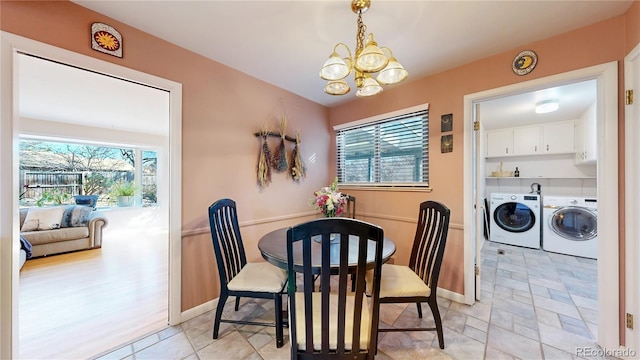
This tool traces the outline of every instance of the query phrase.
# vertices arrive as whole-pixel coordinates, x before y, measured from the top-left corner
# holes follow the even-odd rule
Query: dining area
[[[575,287],[575,279],[567,276],[567,267],[590,273],[594,264],[530,249],[487,242],[482,247],[481,298],[470,306],[450,295],[450,279],[456,275],[449,263],[462,261],[456,254],[456,224],[450,222],[451,212],[445,203],[432,199],[421,199],[403,209],[405,215],[386,222],[371,210],[380,204],[361,191],[345,195],[335,182],[316,191],[308,202],[315,211],[287,218],[274,218],[264,223],[247,221],[244,213],[255,211],[261,206],[228,198],[219,198],[208,205],[205,241],[198,254],[209,259],[201,263],[209,267],[189,274],[191,278],[208,278],[206,289],[213,287],[212,300],[199,314],[95,358],[100,360],[129,358],[142,359],[342,359],[527,359],[572,357],[576,348],[598,348],[593,338],[585,336],[585,327],[561,312],[568,307],[557,300],[559,286],[568,289],[579,300],[586,290]],[[576,307],[587,325],[597,323],[590,308]],[[550,275],[564,282],[546,284]],[[540,264],[545,264],[544,274],[540,274]],[[393,224],[403,224],[404,232]]]
[[[424,282],[422,270],[432,269],[437,259],[430,260],[423,245],[438,234],[450,237],[443,226],[434,226],[436,201],[420,202],[411,237],[390,236],[386,228],[357,219],[366,216],[359,213],[327,218],[319,216],[287,226],[280,226],[262,231],[254,243],[243,242],[247,227],[237,223],[238,214],[243,214],[232,199],[219,199],[210,206],[212,230],[207,233],[209,246],[219,243],[222,267],[213,268],[222,278],[216,306],[179,324],[168,327],[102,355],[95,359],[246,359],[265,360],[311,358],[369,358],[398,360],[411,359],[542,359],[571,358],[576,346],[597,348],[596,341],[576,333],[579,329],[573,319],[571,329],[563,322],[567,317],[547,306],[556,292],[550,287],[546,296],[542,291],[539,263],[546,263],[544,276],[558,276],[571,291],[583,292],[575,287],[575,281],[565,275],[567,267],[588,271],[593,264],[562,255],[488,242],[482,248],[482,299],[471,305],[449,299],[438,284],[438,277],[446,279],[448,268],[443,266],[440,275],[432,271]],[[513,261],[527,258],[527,265],[515,268]],[[411,246],[410,256],[402,256],[402,246]],[[579,311],[589,320],[589,309],[580,307]],[[383,275],[376,279],[377,267]],[[521,283],[529,283],[527,292]]]
[[[443,204],[429,199],[419,205],[414,239],[401,239],[412,242],[410,259],[394,259],[398,239],[387,237],[382,227],[357,218],[355,197],[338,192],[336,183],[315,193],[314,204],[323,216],[267,232],[260,237],[257,246],[263,261],[248,261],[238,221],[238,209],[235,201],[227,198],[217,200],[209,208],[209,222],[220,284],[220,297],[210,325],[210,335],[217,343],[237,332],[260,330],[262,341],[268,340],[263,334],[269,334],[273,352],[279,354],[276,358],[307,359],[361,359],[392,358],[378,351],[381,337],[404,338],[401,342],[431,339],[439,349],[445,349],[445,338],[436,290],[448,233],[450,210]],[[407,312],[407,318],[397,325],[388,326],[388,317]]]

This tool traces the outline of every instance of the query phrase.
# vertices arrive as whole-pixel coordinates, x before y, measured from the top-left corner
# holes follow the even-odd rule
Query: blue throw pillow
[[[22,236],[20,236],[21,245],[21,249],[25,251],[26,255],[27,260],[28,259],[32,257],[32,245],[27,239]]]
[[[89,206],[69,205],[65,210],[64,214],[63,214],[61,227],[78,227],[87,226],[90,220],[93,209]]]

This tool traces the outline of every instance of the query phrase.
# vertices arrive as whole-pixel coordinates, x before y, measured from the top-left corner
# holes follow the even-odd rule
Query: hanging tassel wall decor
[[[274,171],[279,173],[284,172],[288,170],[289,164],[285,143],[285,139],[286,121],[286,117],[282,116],[280,124],[280,134],[281,140],[275,151],[271,160],[271,166],[274,170]]]
[[[300,138],[299,133],[296,133],[296,139],[294,147],[292,151],[291,158],[290,170],[290,174],[292,178],[296,183],[303,179],[306,175],[306,170],[301,157],[299,147],[300,142]]]
[[[266,188],[271,181],[271,170],[270,166],[271,152],[267,142],[267,137],[268,132],[265,124],[264,128],[261,134],[262,142],[260,151],[259,156],[257,168],[257,177],[258,185],[262,188]]]
[[[274,107],[264,124],[261,130],[252,135],[261,138],[261,142],[257,167],[257,181],[260,188],[265,189],[272,180],[272,169],[278,173],[283,172],[290,175],[296,182],[305,177],[305,170],[299,155],[299,146],[300,138],[298,132],[295,139],[285,134],[286,126],[288,115],[281,98],[278,102]],[[278,106],[282,107],[283,114],[281,117],[279,132],[273,132],[269,131],[267,123],[271,119]],[[268,138],[276,137],[281,139],[273,155],[268,144]],[[287,155],[285,140],[296,144],[290,159]]]

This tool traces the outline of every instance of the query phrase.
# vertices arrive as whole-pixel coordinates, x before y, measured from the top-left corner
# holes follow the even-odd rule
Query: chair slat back
[[[417,273],[431,289],[436,289],[448,233],[450,214],[450,210],[444,205],[435,201],[426,201],[420,204],[420,209],[417,227],[411,254],[409,267]]]
[[[292,350],[292,358],[307,358],[312,357],[325,358],[373,359],[375,342],[378,325],[379,291],[384,233],[380,227],[357,220],[337,217],[315,220],[292,227],[287,231],[288,290],[290,310],[290,322],[289,327]],[[374,280],[372,286],[372,294],[368,310],[370,322],[368,344],[361,344],[362,327],[362,309],[367,303],[365,295],[365,275],[368,268],[374,268]],[[300,300],[304,303],[304,328],[298,328],[299,321],[296,309]],[[313,252],[321,250],[321,260],[319,266],[312,266]],[[318,328],[318,319],[313,317],[314,308],[320,308],[321,318]],[[367,265],[367,257],[369,253],[375,253],[375,262]],[[305,336],[304,344],[298,344],[298,333],[304,331]],[[355,274],[355,291],[351,293],[351,273]],[[331,234],[337,234],[339,240],[335,243],[331,244]],[[316,275],[320,278],[319,291],[315,291]],[[302,294],[297,291],[297,280],[302,282]],[[347,323],[353,324],[351,334],[347,333]],[[317,236],[322,239],[319,245],[316,241]],[[335,275],[335,281],[331,282],[331,275]],[[301,278],[297,279],[296,273],[301,273]]]
[[[237,218],[237,212],[235,200],[227,199],[220,199],[209,207],[209,218],[213,245],[221,281],[221,286],[226,286],[240,271],[246,263],[246,257]]]

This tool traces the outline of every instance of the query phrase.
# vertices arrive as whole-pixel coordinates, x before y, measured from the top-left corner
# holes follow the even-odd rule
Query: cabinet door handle
[[[546,146],[546,150],[549,151],[549,146],[548,143]]]
[[[535,145],[534,148],[534,152],[537,152],[537,145]]]
[[[505,147],[506,154],[508,154],[508,149],[509,151],[508,146],[506,149]]]

